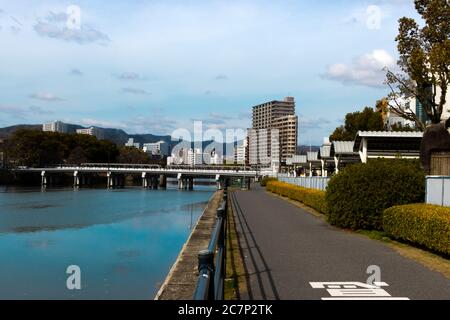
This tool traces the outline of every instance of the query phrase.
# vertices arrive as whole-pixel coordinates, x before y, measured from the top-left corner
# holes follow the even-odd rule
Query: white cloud
[[[382,87],[384,82],[385,74],[384,67],[391,68],[391,69],[395,67],[395,60],[387,51],[379,49],[381,50],[375,50],[370,53],[359,56],[353,60],[353,62],[349,65],[340,63],[334,64],[329,66],[324,77],[332,80],[339,81],[345,84],[353,84],[371,87]]]
[[[38,92],[29,95],[29,98],[45,101],[51,102],[58,101],[63,101],[65,100],[61,98],[54,95],[54,94],[47,92]]]
[[[85,118],[81,120],[81,123],[86,126],[96,126],[106,128],[123,128],[126,127],[121,124],[122,123],[115,122],[102,120],[98,120],[90,118]]]
[[[84,23],[78,28],[69,29],[66,24],[68,18],[66,13],[62,12],[50,12],[42,21],[38,21],[34,26],[34,30],[41,36],[65,41],[74,42],[81,44],[97,43],[104,46],[110,42],[109,36],[89,25]]]

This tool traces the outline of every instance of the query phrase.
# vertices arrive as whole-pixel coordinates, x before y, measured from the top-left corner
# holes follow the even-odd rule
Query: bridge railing
[[[223,202],[217,210],[216,222],[212,233],[208,248],[199,252],[198,257],[198,267],[199,275],[196,288],[193,299],[196,300],[223,300],[224,294],[224,281],[226,274],[226,244],[227,222],[227,190],[225,187],[224,192]]]

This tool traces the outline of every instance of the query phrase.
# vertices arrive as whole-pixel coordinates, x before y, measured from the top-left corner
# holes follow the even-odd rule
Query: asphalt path
[[[237,232],[247,278],[247,292],[243,294],[242,299],[292,299],[296,300],[311,299],[450,299],[450,280],[440,273],[429,269],[423,265],[401,255],[393,249],[380,242],[355,233],[336,228],[321,219],[285,200],[270,194],[257,185],[253,185],[251,191],[237,191],[230,194],[237,227]]]

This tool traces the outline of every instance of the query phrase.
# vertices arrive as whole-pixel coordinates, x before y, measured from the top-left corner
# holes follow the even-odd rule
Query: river
[[[146,190],[138,187],[112,190],[100,189],[77,189],[70,188],[48,189],[0,186],[0,299],[153,299],[183,245],[214,191],[213,187],[201,186],[195,191],[180,191],[176,189],[158,190]],[[66,283],[69,276],[66,272],[69,265],[79,266],[81,289],[68,289]]]

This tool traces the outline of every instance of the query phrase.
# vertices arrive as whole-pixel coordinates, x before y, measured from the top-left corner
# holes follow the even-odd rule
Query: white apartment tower
[[[297,146],[298,118],[295,114],[295,99],[292,97],[287,97],[281,101],[275,100],[252,107],[252,129],[248,129],[249,145],[249,161],[251,165],[255,165],[277,167],[288,158],[295,155]]]

